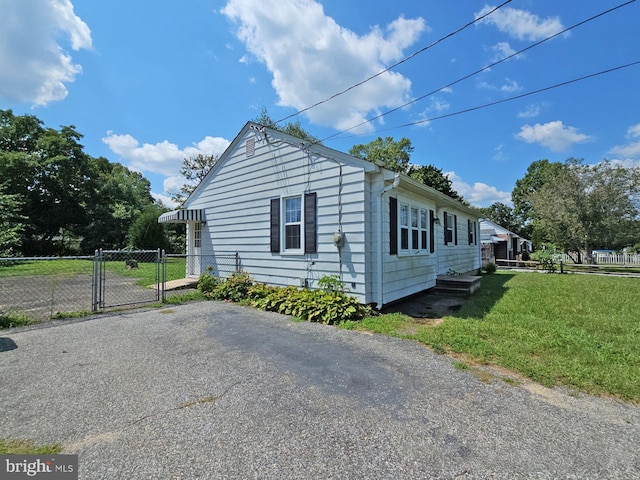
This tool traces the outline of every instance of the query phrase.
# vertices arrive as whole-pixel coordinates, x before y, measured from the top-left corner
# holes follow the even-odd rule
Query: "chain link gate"
[[[159,302],[164,296],[163,288],[164,282],[163,256],[160,249],[154,250],[139,250],[129,251],[100,249],[95,251],[93,268],[92,291],[92,310],[97,311],[101,309],[118,307],[142,303]]]

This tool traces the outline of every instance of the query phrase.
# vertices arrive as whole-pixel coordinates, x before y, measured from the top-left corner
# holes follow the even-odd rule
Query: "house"
[[[317,144],[310,144],[292,136],[248,122],[179,210],[165,213],[159,218],[159,222],[183,222],[187,224],[187,275],[197,276],[210,266],[217,275],[215,256],[236,253],[241,267],[257,281],[273,285],[317,287],[318,280],[326,275],[338,275],[342,282],[361,303],[382,305],[434,287],[438,276],[454,273],[464,274],[478,272],[481,266],[478,220],[476,213],[461,203],[404,175],[395,173],[378,165]]]
[[[486,219],[480,219],[480,230],[482,249],[482,262],[483,266],[489,263],[495,263],[500,260],[514,260],[519,259],[524,252],[530,253],[532,250],[532,245],[531,241],[520,236],[497,224]]]

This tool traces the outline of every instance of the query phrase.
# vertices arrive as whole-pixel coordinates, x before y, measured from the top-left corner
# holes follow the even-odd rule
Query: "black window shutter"
[[[305,193],[304,198],[305,231],[304,233],[305,237],[304,241],[305,253],[317,253],[316,228],[316,211],[317,195],[314,191],[313,193]]]
[[[457,215],[454,215],[454,244],[457,245],[458,245],[458,236],[457,219]]]
[[[468,243],[470,246],[473,242],[473,225],[471,220],[469,219],[467,220],[468,236]]]
[[[474,245],[477,245],[478,239],[477,222],[474,221],[473,223],[474,233]]]
[[[273,253],[280,253],[280,199],[271,199],[270,214],[270,251]]]
[[[397,199],[394,197],[389,197],[389,211],[390,229],[389,236],[390,254],[394,255],[398,253],[398,214]]]
[[[444,244],[448,246],[449,240],[449,230],[448,217],[447,211],[443,212],[444,220]]]
[[[434,253],[435,249],[435,212],[432,210],[430,210],[430,222],[429,226],[430,244],[430,253]]]

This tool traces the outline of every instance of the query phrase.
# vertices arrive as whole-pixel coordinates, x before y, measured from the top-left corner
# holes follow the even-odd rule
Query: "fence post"
[[[162,303],[165,303],[166,299],[165,287],[166,279],[166,253],[164,249],[161,252],[161,263],[162,261],[161,270],[161,299]]]
[[[560,273],[562,274],[564,273],[563,268],[563,261],[560,261]]]
[[[98,282],[99,272],[98,274],[99,268],[99,252],[97,248],[94,253],[93,265],[92,288],[92,311],[97,313],[98,307]]]
[[[236,273],[240,273],[240,266],[239,253],[237,252],[235,252],[235,269]]]

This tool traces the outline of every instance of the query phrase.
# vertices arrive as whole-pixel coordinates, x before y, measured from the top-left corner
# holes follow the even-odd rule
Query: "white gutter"
[[[383,244],[382,225],[383,221],[382,210],[382,200],[385,193],[397,187],[400,181],[400,174],[396,173],[394,176],[394,180],[392,184],[385,187],[381,192],[378,198],[377,214],[378,218],[377,225],[378,223],[377,239],[378,247],[377,270],[378,301],[376,307],[378,310],[382,308],[383,304]]]

